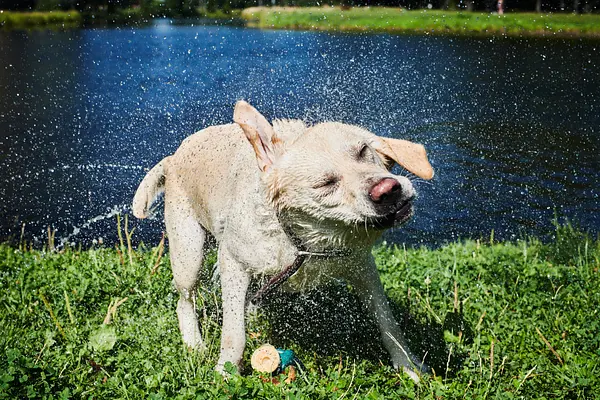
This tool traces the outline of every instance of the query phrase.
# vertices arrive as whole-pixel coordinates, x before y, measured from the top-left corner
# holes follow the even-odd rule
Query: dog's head
[[[303,228],[310,241],[329,241],[341,245],[366,239],[374,239],[385,229],[399,225],[409,220],[413,213],[412,202],[416,195],[411,181],[406,177],[391,174],[389,170],[396,163],[420,178],[429,179],[433,178],[433,169],[429,163],[423,146],[402,140],[379,137],[357,126],[329,122],[307,127],[301,121],[276,121],[273,126],[255,109],[246,102],[241,101],[236,104],[233,120],[240,125],[254,149],[270,200],[279,211],[292,219],[291,223]]]

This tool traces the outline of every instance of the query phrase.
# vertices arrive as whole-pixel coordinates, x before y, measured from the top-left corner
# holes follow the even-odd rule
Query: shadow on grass
[[[344,284],[324,286],[320,290],[303,293],[276,293],[264,303],[263,310],[270,323],[272,343],[278,347],[287,347],[292,343],[300,346],[303,350],[313,352],[321,356],[331,356],[336,357],[343,354],[355,359],[366,359],[378,364],[391,365],[389,357],[382,344],[381,337],[373,317],[365,312],[359,300]],[[431,367],[436,375],[451,377],[460,369],[466,357],[454,350],[449,358],[449,349],[444,338],[444,331],[456,336],[460,331],[464,341],[468,343],[472,337],[471,330],[462,317],[462,312],[458,311],[446,315],[444,324],[428,319],[423,322],[416,319],[410,312],[406,304],[397,304],[390,301],[394,314],[402,329],[413,353]]]

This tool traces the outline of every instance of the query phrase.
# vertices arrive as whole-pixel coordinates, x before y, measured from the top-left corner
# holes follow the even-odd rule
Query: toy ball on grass
[[[269,344],[265,344],[256,349],[252,355],[251,360],[251,364],[253,369],[259,372],[270,373],[274,372],[279,367],[281,359],[280,358],[279,353],[275,347]]]
[[[251,358],[251,364],[253,369],[259,372],[268,373],[281,373],[289,366],[297,365],[299,361],[295,356],[293,350],[278,349],[269,344],[264,344],[254,351]]]

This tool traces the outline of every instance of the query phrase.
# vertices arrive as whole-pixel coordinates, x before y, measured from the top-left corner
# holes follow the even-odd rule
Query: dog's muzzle
[[[394,226],[402,225],[406,222],[412,217],[413,213],[412,198],[397,205],[394,210],[382,216],[374,217],[369,217],[367,220],[367,224],[372,227],[376,229],[388,229]]]
[[[378,216],[368,218],[367,223],[375,229],[385,229],[405,223],[413,215],[412,198],[402,199],[403,195],[402,186],[396,179],[390,178],[384,178],[373,185],[369,190],[368,194],[371,201]]]

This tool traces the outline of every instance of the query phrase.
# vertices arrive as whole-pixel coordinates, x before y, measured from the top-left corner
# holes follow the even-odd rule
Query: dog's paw
[[[431,373],[431,368],[423,363],[412,361],[410,366],[404,365],[399,365],[394,363],[394,368],[398,370],[401,366],[403,372],[407,374],[415,383],[419,383],[422,375]]]
[[[408,367],[402,367],[403,372],[409,376],[416,384],[419,384],[420,382],[420,378],[419,374],[410,368]]]
[[[432,374],[432,369],[427,364],[421,363],[417,363],[416,362],[415,367],[421,374]]]
[[[236,367],[236,365],[229,361],[225,362],[219,361],[215,367],[215,371],[219,373],[225,380],[229,379],[232,375],[234,375],[238,373],[238,367]]]
[[[215,371],[222,375],[225,379],[226,378],[230,375],[225,371],[224,364],[219,363],[214,367]]]
[[[207,346],[204,343],[198,331],[198,334],[183,335],[183,340],[189,352],[203,352],[207,350]]]
[[[186,349],[187,347],[188,352],[192,353],[193,352],[198,352],[202,353],[206,351],[207,351],[208,347],[201,341],[200,342],[193,345],[186,344]]]

